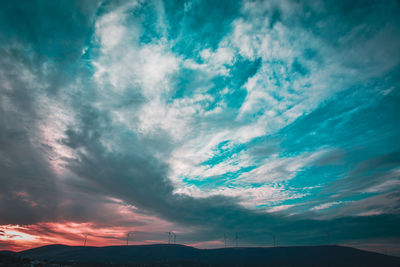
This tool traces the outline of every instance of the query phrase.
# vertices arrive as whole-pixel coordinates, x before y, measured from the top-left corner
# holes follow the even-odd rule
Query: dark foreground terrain
[[[197,249],[192,247],[180,245],[157,245],[90,247],[58,245],[49,245],[16,253],[10,252],[0,252],[0,266],[127,266],[400,266],[400,258],[360,250],[348,247],[334,246],[284,247],[264,248],[251,248],[247,247],[214,249]]]

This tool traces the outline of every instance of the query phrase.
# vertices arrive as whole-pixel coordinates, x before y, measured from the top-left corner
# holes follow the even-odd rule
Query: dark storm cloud
[[[396,188],[398,184],[397,179],[398,179],[397,168],[400,163],[400,151],[395,151],[372,159],[366,160],[360,163],[345,176],[344,178],[331,183],[321,193],[334,192],[338,192],[335,194],[338,198],[351,195],[354,192],[377,193],[390,191]],[[381,182],[386,180],[387,184]]]
[[[76,60],[81,56],[82,48],[86,42],[90,41],[93,21],[96,9],[100,2],[96,0],[74,1],[63,0],[55,1],[49,1],[36,0],[32,1],[2,2],[2,7],[0,10],[0,23],[2,27],[0,34],[1,38],[10,42],[10,40],[30,46],[37,54],[37,56],[42,56],[56,60],[60,62],[67,60]]]
[[[50,1],[35,0],[33,1],[20,1],[14,2],[6,1],[1,3],[0,16],[0,23],[2,26],[0,32],[0,41],[2,50],[16,50],[15,53],[22,53],[26,56],[30,57],[32,62],[23,62],[29,65],[36,75],[45,81],[48,85],[46,89],[49,92],[56,92],[59,88],[73,80],[75,71],[77,71],[76,64],[83,64],[76,61],[82,56],[85,48],[90,41],[93,29],[94,15],[101,1],[97,0],[71,1],[66,0]],[[86,70],[80,69],[81,72]]]
[[[90,32],[97,1],[84,2],[58,1],[31,1],[27,2],[2,3],[0,19],[2,25],[0,33],[0,76],[1,80],[0,89],[1,110],[0,115],[0,177],[0,224],[28,224],[43,221],[53,220],[60,217],[60,206],[67,194],[59,190],[59,186],[56,175],[50,166],[51,159],[47,152],[51,152],[53,148],[40,141],[39,127],[42,119],[39,111],[44,103],[40,103],[39,97],[55,90],[68,79],[66,73],[71,72],[71,64],[75,64],[82,51],[84,44],[90,37]],[[72,215],[77,212],[71,211]]]
[[[1,106],[0,121],[1,128],[0,137],[1,165],[0,193],[2,201],[0,203],[1,223],[30,223],[51,216],[57,204],[56,188],[53,174],[48,165],[48,159],[43,156],[41,144],[34,145],[33,134],[36,129],[37,116],[34,104],[33,104],[36,92],[31,87],[30,81],[24,81],[19,77],[23,70],[22,66],[28,66],[32,63],[17,50],[11,49],[7,51],[1,50],[0,67],[2,80],[1,89]],[[13,89],[5,89],[5,85]]]

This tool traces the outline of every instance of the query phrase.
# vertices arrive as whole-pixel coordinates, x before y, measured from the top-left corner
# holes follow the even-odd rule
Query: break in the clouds
[[[330,242],[398,253],[400,210],[400,33],[399,5],[397,1],[87,1],[2,1],[0,10],[0,248],[21,249],[48,243],[81,244],[85,234],[92,245],[124,244],[127,232],[133,231],[132,244],[166,242],[166,231],[175,230],[178,242],[203,247],[222,246],[224,233],[232,238],[238,232],[241,245],[272,245],[271,235],[275,235],[280,245],[323,244]]]

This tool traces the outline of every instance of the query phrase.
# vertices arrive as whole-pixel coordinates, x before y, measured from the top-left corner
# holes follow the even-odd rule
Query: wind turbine
[[[170,231],[165,233],[169,234],[168,235],[168,244],[172,243],[171,242],[172,237],[171,239],[172,236],[172,231]]]
[[[326,235],[327,233],[328,245],[330,245],[330,233],[328,230],[327,232]]]
[[[224,243],[225,249],[227,246],[227,238],[225,232],[224,234]]]
[[[86,246],[87,236],[89,234],[85,233],[84,238],[84,248]]]
[[[235,239],[236,247],[238,247],[238,234],[236,231],[235,235]]]
[[[128,247],[129,237],[135,232],[132,231],[128,232],[127,231],[126,240],[126,244]]]
[[[273,233],[272,235],[273,241],[273,247],[276,247],[276,237]]]

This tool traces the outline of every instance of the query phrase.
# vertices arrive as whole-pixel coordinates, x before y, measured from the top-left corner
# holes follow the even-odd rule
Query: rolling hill
[[[92,247],[57,245],[50,245],[27,250],[14,254],[18,257],[45,260],[56,263],[83,264],[120,265],[125,264],[147,266],[259,266],[400,266],[400,258],[364,251],[349,247],[337,246],[313,246],[291,247],[247,247],[212,249],[199,249],[182,245],[174,245],[160,244],[158,245],[120,246]]]

